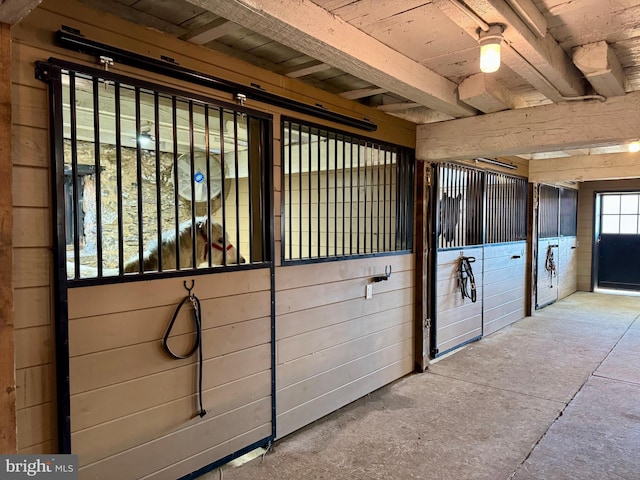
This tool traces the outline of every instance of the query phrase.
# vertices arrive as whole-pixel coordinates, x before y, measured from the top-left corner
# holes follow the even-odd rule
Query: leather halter
[[[208,250],[207,246],[208,240],[207,235],[203,232],[200,233],[205,241],[204,256],[204,260],[206,261],[207,260]],[[212,243],[209,245],[213,248],[219,251],[224,252],[224,250],[223,246],[217,243]],[[234,244],[228,243],[226,249],[228,251],[232,249]]]

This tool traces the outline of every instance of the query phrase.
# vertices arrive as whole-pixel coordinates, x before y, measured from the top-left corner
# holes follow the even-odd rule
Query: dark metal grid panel
[[[566,188],[562,188],[560,194],[560,236],[577,236],[577,216],[578,194],[577,190]]]
[[[303,261],[364,255],[373,255],[388,252],[411,250],[413,246],[413,207],[414,175],[413,154],[409,150],[293,119],[282,119],[283,140],[282,205],[282,252],[284,261]]]
[[[526,210],[528,186],[526,179],[495,172],[486,172],[485,188],[486,196],[486,236],[485,243],[501,243],[525,240],[527,233],[527,217]]]
[[[190,159],[191,203],[186,207],[191,213],[185,217],[191,222],[190,249],[190,264],[196,267],[181,268],[189,271],[197,269],[197,218],[203,216],[202,208],[208,220],[208,238],[211,238],[212,207],[209,193],[204,207],[198,207],[195,196],[195,152],[205,147],[207,160],[211,158],[209,112],[215,112],[220,118],[220,124],[223,128],[223,114],[233,118],[233,129],[229,135],[235,151],[231,153],[234,173],[235,206],[232,211],[238,255],[235,262],[241,261],[239,247],[242,236],[251,246],[254,241],[251,224],[246,234],[241,228],[239,173],[239,149],[238,118],[251,119],[258,126],[268,120],[262,115],[255,115],[210,103],[202,97],[192,98],[185,93],[172,90],[163,91],[160,86],[130,79],[122,83],[123,77],[99,73],[63,69],[62,74],[67,80],[62,82],[61,102],[68,127],[65,136],[69,144],[69,153],[64,162],[69,167],[71,179],[69,196],[74,205],[65,215],[71,215],[68,254],[71,271],[68,277],[71,286],[92,283],[107,279],[111,282],[124,275],[125,263],[129,256],[125,252],[135,237],[135,245],[129,249],[138,261],[138,274],[162,273],[162,249],[158,248],[157,268],[145,269],[143,264],[150,240],[160,245],[167,234],[165,222],[172,221],[171,231],[177,239],[180,234],[179,184],[178,169],[173,167],[172,188],[173,219],[162,214],[161,181],[160,100],[171,106],[168,122],[170,131],[163,140],[171,147],[175,167],[178,156],[186,153]],[[101,130],[101,116],[108,103],[112,108],[115,191],[116,200],[114,210],[115,224],[109,234],[105,228],[105,206],[102,193],[105,160],[102,150],[108,141]],[[90,197],[85,197],[79,177],[80,169],[92,169],[96,190]],[[93,202],[96,214],[93,232],[84,230],[82,199]],[[79,129],[89,130],[92,141],[92,155],[79,157]],[[204,138],[194,139],[194,115],[201,116],[206,113]],[[91,108],[85,108],[83,120],[78,112],[80,84],[84,84]],[[152,123],[152,146],[144,147],[140,138],[143,122]],[[225,197],[224,158],[224,127],[218,145],[222,166],[221,197]],[[132,150],[133,166],[133,178],[125,178],[124,149]],[[83,248],[89,235],[95,245],[94,262]],[[249,221],[255,217],[254,209],[263,207],[269,203],[261,198],[256,207],[248,200]],[[181,151],[178,144],[179,130],[188,136],[187,152]],[[115,264],[108,264],[105,255],[108,243],[114,245]],[[252,167],[264,174],[261,161],[246,160],[250,179]],[[261,241],[268,241],[265,229],[267,214],[256,217],[261,224]],[[152,173],[144,172],[143,157],[151,155]],[[129,118],[125,117],[123,104],[128,101],[133,101],[133,111]],[[127,206],[124,201],[127,187],[135,205]],[[180,270],[180,248],[176,241],[176,271]],[[211,268],[211,242],[206,242],[207,262]],[[223,211],[221,222],[226,223],[225,206],[228,200],[219,202]],[[131,225],[123,220],[128,212],[136,219]],[[127,131],[124,123],[134,124],[134,133]],[[109,100],[105,101],[101,91],[111,91]],[[145,190],[143,183],[150,180],[154,186]],[[177,113],[180,106],[184,118],[180,121]],[[206,162],[207,180],[210,174],[210,165]],[[135,146],[126,146],[128,140],[135,141]],[[255,261],[262,262],[268,260],[264,255]],[[223,241],[224,253],[228,244],[226,237]],[[258,153],[267,154],[266,149],[259,148]],[[223,253],[223,265],[228,264]],[[128,228],[129,236],[125,241]]]
[[[559,236],[559,188],[547,185],[540,185],[538,201],[539,206],[538,210],[539,220],[539,238],[550,238]]]

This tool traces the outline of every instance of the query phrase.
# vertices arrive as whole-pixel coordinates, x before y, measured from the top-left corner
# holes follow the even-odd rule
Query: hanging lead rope
[[[202,419],[207,413],[203,406],[202,394],[203,376],[202,330],[201,311],[200,300],[191,292],[194,286],[193,280],[190,288],[186,286],[186,280],[184,285],[188,292],[188,296],[184,298],[177,307],[175,311],[163,338],[163,348],[172,358],[179,359],[185,359],[190,357],[198,350],[199,363],[198,368],[198,388],[199,406],[200,410],[198,414]],[[168,339],[170,335],[176,319],[182,307],[187,301],[191,302],[193,313],[192,317],[195,325],[196,335],[192,348],[185,355],[179,355],[173,352],[168,344]]]
[[[471,265],[471,263],[476,261],[475,257],[469,257],[461,256],[459,260],[457,276],[458,278],[458,284],[463,300],[466,298],[470,298],[473,304],[476,302],[476,286],[475,279]],[[468,287],[470,284],[470,291]]]
[[[554,245],[548,245],[546,256],[545,265],[545,269],[549,274],[550,285],[549,288],[553,288],[553,279],[557,274],[556,269],[556,265],[554,259],[553,249]]]

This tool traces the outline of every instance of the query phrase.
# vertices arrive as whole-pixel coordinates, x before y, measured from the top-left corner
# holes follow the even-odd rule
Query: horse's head
[[[447,243],[448,242],[454,241],[456,229],[460,218],[460,209],[462,197],[462,193],[454,197],[447,194],[447,192],[443,192],[442,198],[440,202],[441,218],[442,222],[441,227],[441,233]]]
[[[246,261],[233,244],[229,242],[228,237],[224,232],[222,226],[216,222],[211,222],[211,265],[224,265],[226,260],[226,264],[230,264],[245,263]],[[197,245],[198,251],[203,253],[200,259],[203,263],[208,262],[208,254],[209,250],[208,245],[208,222],[206,218],[196,222],[196,227],[198,232],[197,239]]]

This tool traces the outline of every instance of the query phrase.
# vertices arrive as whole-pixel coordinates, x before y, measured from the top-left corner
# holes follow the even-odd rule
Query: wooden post
[[[0,200],[0,453],[16,453],[16,409],[13,306],[12,221],[12,169],[11,146],[12,133],[11,106],[11,30],[9,24],[0,23],[0,140]]]
[[[429,345],[428,307],[431,300],[429,296],[428,274],[429,230],[428,226],[430,218],[429,211],[429,203],[431,179],[430,163],[419,160],[416,163],[416,214],[415,225],[416,229],[415,240],[416,263],[415,302],[415,362],[416,370],[421,372],[426,370],[428,365]]]

